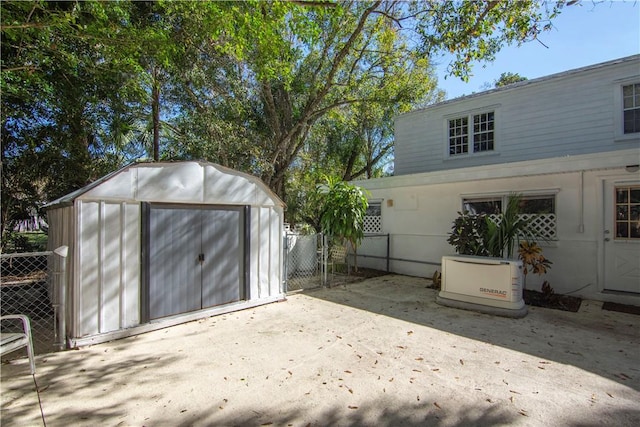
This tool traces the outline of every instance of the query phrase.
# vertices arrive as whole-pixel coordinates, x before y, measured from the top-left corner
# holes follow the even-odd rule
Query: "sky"
[[[446,100],[493,88],[493,84],[503,72],[510,72],[531,79],[624,57],[640,53],[640,0],[617,0],[604,2],[588,0],[583,0],[580,4],[563,8],[562,12],[553,22],[554,28],[538,37],[547,47],[535,41],[524,44],[520,47],[514,46],[505,47],[497,54],[494,62],[485,64],[481,63],[474,64],[471,76],[466,84],[458,78],[450,76],[445,79],[448,58],[442,58],[437,64],[438,86],[446,91]]]

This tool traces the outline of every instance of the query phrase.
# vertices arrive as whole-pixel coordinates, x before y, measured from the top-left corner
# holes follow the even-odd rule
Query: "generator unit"
[[[442,279],[441,290],[437,298],[437,302],[442,305],[479,311],[487,313],[511,317],[523,317],[528,313],[523,297],[523,266],[521,261],[508,259],[472,256],[458,255],[457,256],[442,256]]]

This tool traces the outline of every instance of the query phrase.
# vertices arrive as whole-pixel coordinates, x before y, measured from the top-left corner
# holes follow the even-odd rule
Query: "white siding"
[[[435,270],[439,270],[442,255],[454,255],[454,248],[446,242],[453,222],[462,207],[462,198],[516,192],[536,194],[555,194],[557,242],[541,243],[545,256],[553,262],[552,269],[543,277],[528,275],[527,288],[539,290],[542,280],[548,280],[557,293],[566,294],[592,299],[629,303],[631,296],[606,294],[603,273],[604,227],[603,184],[607,178],[635,182],[640,181],[640,173],[625,169],[625,164],[635,164],[640,157],[640,150],[633,149],[606,155],[592,154],[560,159],[557,165],[544,165],[544,161],[522,162],[508,165],[507,172],[490,167],[475,168],[401,176],[355,182],[369,191],[371,200],[382,200],[383,233],[390,233],[390,271],[398,273],[431,278]],[[377,268],[384,269],[383,261],[379,261]],[[539,169],[538,175],[530,172]],[[635,298],[640,304],[640,297]]]
[[[523,83],[511,88],[505,88],[445,102],[425,109],[405,114],[396,119],[395,174],[400,175],[423,172],[564,156],[628,149],[640,146],[640,137],[615,140],[616,127],[621,125],[616,117],[616,112],[621,108],[614,95],[624,81],[635,78],[640,81],[640,55],[628,60],[556,75]],[[493,153],[447,157],[447,118],[472,111],[479,111],[496,110],[496,145]]]
[[[247,300],[231,304],[227,307],[216,307],[201,311],[205,313],[218,313],[235,310],[277,300],[283,297],[281,280],[283,203],[258,179],[214,164],[194,162],[134,164],[61,199],[49,208],[51,245],[67,244],[70,248],[70,266],[68,270],[68,333],[73,343],[90,343],[152,329],[166,323],[179,323],[175,318],[142,326],[140,305],[142,273],[141,268],[142,233],[141,202],[181,203],[186,206],[219,205],[250,206],[249,288]],[[185,314],[184,319],[193,319],[197,314]]]
[[[268,249],[264,245],[262,250],[268,250],[270,254],[269,261],[269,269],[268,267],[270,295],[278,295],[283,293],[282,279],[283,275],[282,267],[283,263],[283,212],[277,208],[270,208],[270,219],[268,240],[269,242]]]
[[[251,235],[252,239],[251,252],[251,264],[252,298],[260,298],[266,296],[278,295],[282,293],[281,285],[282,241],[282,213],[275,207],[254,207],[252,211]]]
[[[108,332],[139,324],[140,254],[140,211],[139,204],[97,201],[79,201],[77,204],[78,220],[78,273],[73,294],[78,308],[77,316],[78,336],[82,336]]]

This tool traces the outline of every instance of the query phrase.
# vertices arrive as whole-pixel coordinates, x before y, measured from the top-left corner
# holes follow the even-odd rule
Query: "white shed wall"
[[[208,205],[250,205],[250,233],[249,276],[247,300],[182,316],[185,322],[195,317],[235,310],[283,298],[282,281],[282,238],[283,204],[256,178],[212,164],[193,162],[142,164],[131,166],[109,176],[103,181],[72,194],[70,198],[49,210],[50,234],[49,245],[55,247],[65,244],[69,246],[67,326],[72,345],[82,345],[134,334],[180,322],[179,316],[155,321],[151,324],[141,325],[141,289],[142,277],[141,264],[142,237],[141,202],[182,203],[186,207]]]
[[[59,275],[54,275],[49,292],[51,301],[59,299],[53,296],[54,291],[59,296],[59,288],[65,281],[67,285],[73,282],[75,243],[75,219],[73,206],[70,205],[51,210],[47,214],[47,221],[49,225],[47,244],[48,250],[52,251],[61,246],[68,246],[68,255],[66,259],[66,270],[67,276],[64,281]],[[66,301],[63,302],[66,305],[65,318],[66,325],[71,325],[73,320],[72,311],[68,308],[73,306],[73,295],[66,289]]]
[[[99,201],[78,201],[76,205],[77,213],[77,249],[75,256],[77,263],[77,276],[73,284],[77,302],[74,312],[76,316],[74,323],[76,336],[83,336],[109,332],[139,324],[140,274],[140,235],[140,204]]]
[[[253,207],[251,213],[251,224],[250,231],[252,241],[250,259],[251,282],[250,291],[250,299],[257,299],[282,294],[282,246],[281,242],[282,230],[282,213],[271,207]]]

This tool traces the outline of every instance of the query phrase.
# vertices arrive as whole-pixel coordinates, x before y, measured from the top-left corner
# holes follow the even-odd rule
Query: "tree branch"
[[[336,3],[321,1],[315,1],[311,0],[307,1],[303,0],[289,0],[290,3],[302,6],[309,7],[319,7],[330,8],[334,8],[338,5]]]

